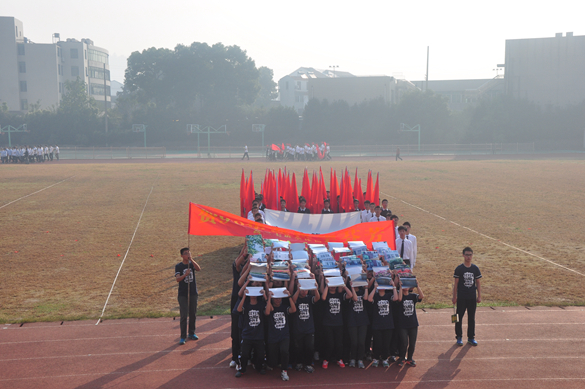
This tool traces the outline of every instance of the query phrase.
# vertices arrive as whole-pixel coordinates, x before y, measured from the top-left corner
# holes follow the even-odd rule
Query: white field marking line
[[[176,334],[164,334],[162,335],[142,335],[128,336],[106,337],[86,338],[88,337],[80,338],[58,339],[52,339],[30,340],[25,341],[3,342],[0,345],[20,344],[54,342],[88,341],[98,340],[117,339],[142,338],[176,337]],[[529,341],[549,342],[550,341],[558,342],[563,341],[567,341],[576,342],[585,341],[585,338],[530,338],[520,339],[498,338],[493,339],[482,339],[482,342],[500,342],[503,340],[516,342],[520,341],[524,342]],[[453,343],[452,340],[446,340],[426,341],[422,340],[416,342],[418,343]],[[231,332],[223,332],[227,334]],[[231,348],[231,346],[226,348],[227,349]]]
[[[430,214],[441,219],[449,222],[460,227],[468,230],[486,238],[502,244],[506,246],[529,255],[537,258],[564,269],[575,273],[585,277],[585,274],[570,268],[562,265],[550,260],[539,256],[499,240],[484,234],[450,220],[445,219],[445,218],[426,210],[402,200],[381,191],[381,193],[396,200],[400,201],[405,204],[418,209],[422,211]]]
[[[179,350],[142,351],[134,352],[109,353],[93,354],[85,354],[53,356],[35,357],[22,358],[0,359],[0,362],[11,362],[35,360],[74,358],[106,357],[117,356],[125,356],[147,354],[153,355],[162,353],[167,354],[178,352],[184,353],[183,352],[192,350],[179,349]],[[511,356],[507,357],[475,357],[453,358],[417,358],[418,362],[425,361],[448,361],[446,362],[456,361],[479,360],[479,361],[500,360],[517,360],[518,356]],[[574,360],[585,359],[585,356],[560,356],[553,355],[549,356],[530,356],[522,357],[522,360],[533,360],[552,359],[556,360],[561,359]],[[208,348],[196,349],[196,351],[223,351],[231,349],[229,348]],[[225,369],[230,369],[226,365]]]
[[[126,259],[140,224],[143,215],[149,199],[155,185],[153,184],[145,202],[144,206],[140,215],[139,219],[132,237],[124,257],[121,263],[108,295],[100,316],[99,316],[98,320],[95,325],[99,324],[101,319],[103,316],[110,297],[114,288],[116,282],[123,265]],[[155,182],[156,184],[156,179]]]
[[[433,380],[412,380],[408,381],[404,380],[396,381],[372,382],[367,382],[368,385],[377,385],[419,383],[452,383],[475,382],[510,382],[539,381],[543,380],[548,381],[584,381],[585,377],[577,377],[573,378],[567,377],[538,377],[536,378],[488,378]],[[215,366],[211,367],[203,367],[160,369],[136,370],[108,372],[102,373],[90,373],[48,376],[26,377],[0,379],[0,382],[14,381],[66,378],[79,377],[100,375],[101,376],[115,375],[142,374],[149,373],[180,372],[203,370],[229,369],[229,367],[221,366]],[[346,383],[324,383],[309,385],[305,384],[299,385],[280,385],[277,387],[290,388],[295,388],[331,386],[345,386],[350,385],[355,386],[356,382]],[[265,387],[254,387],[257,389],[273,389],[274,385]],[[240,387],[224,388],[227,389],[240,389]]]
[[[48,186],[35,192],[29,194],[21,197],[8,203],[1,206],[0,205],[0,209],[1,209],[11,204],[28,197],[45,190],[50,188],[61,183],[66,181],[76,176],[72,176],[54,184]]]

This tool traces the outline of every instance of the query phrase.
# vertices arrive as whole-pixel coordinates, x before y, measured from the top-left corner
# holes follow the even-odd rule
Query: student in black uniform
[[[322,365],[323,369],[327,369],[329,360],[336,360],[338,365],[344,369],[345,365],[341,357],[343,350],[343,329],[342,304],[343,299],[352,299],[352,293],[345,285],[340,287],[329,287],[325,284],[321,294],[321,298],[325,303],[323,319],[322,323],[324,328],[325,342],[323,361]]]
[[[324,201],[324,207],[321,213],[324,214],[329,214],[333,213],[331,209],[330,208],[330,200],[326,199]]]
[[[373,357],[372,366],[377,368],[381,360],[384,367],[388,367],[390,362],[388,359],[390,355],[390,344],[394,327],[394,323],[391,306],[391,302],[400,302],[402,298],[402,289],[399,294],[396,287],[392,288],[392,292],[384,289],[378,289],[377,281],[374,285],[376,290],[368,296],[368,301],[373,304],[374,311],[372,316],[373,348]]]
[[[418,279],[416,288],[419,294],[413,293],[413,288],[403,292],[401,307],[399,318],[400,326],[399,334],[400,352],[400,356],[398,362],[398,366],[403,367],[404,363],[415,368],[416,364],[413,358],[417,338],[418,328],[418,322],[416,312],[416,303],[422,301],[424,297],[423,291],[418,284]],[[408,348],[408,355],[406,356]]]
[[[196,281],[194,271],[200,271],[201,267],[192,258],[189,248],[185,247],[180,250],[182,261],[175,266],[175,274],[176,282],[179,283],[178,294],[178,299],[180,310],[180,329],[181,335],[179,344],[183,346],[187,337],[192,340],[198,340],[198,336],[195,334],[196,324],[196,318],[198,294]],[[187,332],[187,318],[188,320],[188,335]]]
[[[468,314],[468,327],[467,331],[468,343],[473,346],[477,346],[477,342],[475,339],[475,315],[477,303],[481,303],[481,286],[480,279],[482,276],[478,267],[472,263],[473,250],[469,247],[465,247],[463,251],[464,262],[456,268],[454,273],[453,304],[457,304],[457,313],[459,316],[459,320],[455,325],[457,343],[458,347],[463,345],[462,336],[462,321],[466,311]]]
[[[235,376],[239,378],[247,371],[247,363],[251,356],[252,350],[254,350],[255,361],[253,361],[255,368],[261,374],[265,374],[263,363],[265,354],[264,333],[264,320],[263,316],[265,296],[264,290],[261,290],[262,296],[258,297],[254,296],[245,296],[241,299],[240,304],[236,307],[236,311],[242,315],[241,348],[241,369],[237,371]]]
[[[232,359],[229,365],[231,368],[235,368],[239,359],[240,347],[240,338],[239,319],[240,315],[237,313],[232,313],[239,302],[239,298],[238,293],[241,287],[238,283],[245,264],[247,263],[248,256],[247,251],[247,247],[244,245],[239,255],[232,265],[233,280],[231,301],[230,301],[231,323],[232,353]]]
[[[265,313],[268,318],[267,355],[267,363],[270,369],[274,369],[278,363],[279,359],[282,370],[281,377],[283,381],[288,381],[289,377],[287,371],[287,367],[289,363],[290,332],[289,319],[289,315],[296,312],[296,307],[292,298],[288,290],[283,291],[288,297],[288,304],[283,304],[282,298],[273,298],[273,292],[269,291]]]
[[[306,201],[303,197],[300,201],[299,207],[297,213],[302,213],[309,214],[312,212],[307,208],[306,207]]]
[[[297,309],[297,314],[294,315],[292,320],[293,334],[293,339],[296,358],[295,367],[298,372],[303,368],[309,373],[314,372],[312,361],[314,350],[315,331],[314,318],[314,307],[316,302],[320,300],[320,295],[317,289],[313,291],[301,290],[297,284],[297,289],[293,297],[293,301]]]
[[[367,312],[364,306],[364,300],[368,300],[368,290],[364,287],[352,288],[352,296],[349,302],[348,317],[347,322],[350,342],[349,353],[350,362],[349,363],[349,367],[356,367],[356,359],[357,361],[357,367],[362,369],[366,368],[363,362],[364,358],[366,332],[370,323]]]

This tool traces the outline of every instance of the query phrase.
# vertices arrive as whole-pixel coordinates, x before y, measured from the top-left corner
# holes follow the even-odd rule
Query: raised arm
[[[271,311],[273,310],[273,308],[271,304],[271,298],[273,294],[274,293],[269,291],[267,297],[267,302],[265,311],[265,315],[270,315]]]
[[[422,290],[419,285],[418,280],[416,280],[416,286],[419,296],[419,301],[422,301],[424,298],[424,294]]]
[[[295,313],[296,311],[296,307],[294,299],[292,297],[288,291],[289,290],[285,290],[285,294],[288,294],[289,301],[290,305],[289,310],[289,314]]]
[[[242,296],[240,303],[237,308],[237,310],[239,313],[243,312],[243,306],[245,302],[246,298],[245,295],[243,298]]]

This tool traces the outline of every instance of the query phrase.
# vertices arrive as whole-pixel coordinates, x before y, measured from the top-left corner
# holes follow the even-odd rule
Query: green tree
[[[259,81],[260,89],[257,97],[253,105],[260,107],[270,107],[272,100],[276,98],[277,96],[276,88],[277,84],[273,79],[273,71],[267,67],[262,67],[258,68],[259,76]]]

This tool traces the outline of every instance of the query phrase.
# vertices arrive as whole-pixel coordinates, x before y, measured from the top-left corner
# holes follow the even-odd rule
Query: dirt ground
[[[0,166],[0,322],[97,318],[100,314],[144,208],[143,216],[103,317],[154,316],[178,312],[174,266],[180,259],[178,250],[188,244],[204,271],[197,274],[200,311],[220,312],[228,306],[231,283],[231,264],[243,242],[243,238],[187,236],[188,205],[190,201],[238,213],[240,169],[254,170],[257,190],[266,168],[284,168],[283,164],[260,162],[241,162],[172,163],[58,164]],[[380,173],[381,198],[389,198],[391,210],[400,216],[400,222],[409,221],[420,243],[415,271],[426,296],[426,304],[449,305],[453,270],[462,261],[461,249],[469,244],[475,251],[474,260],[483,272],[483,303],[491,305],[509,304],[530,305],[585,305],[585,290],[582,286],[585,272],[585,248],[583,222],[585,218],[585,160],[564,158],[557,160],[411,160],[399,162],[379,160],[339,161],[289,164],[287,168],[300,176],[306,165],[310,171],[322,165],[327,182],[331,166],[339,172],[347,166],[353,176],[356,166],[364,184],[368,169]],[[546,259],[536,258],[505,245],[501,241]]]

